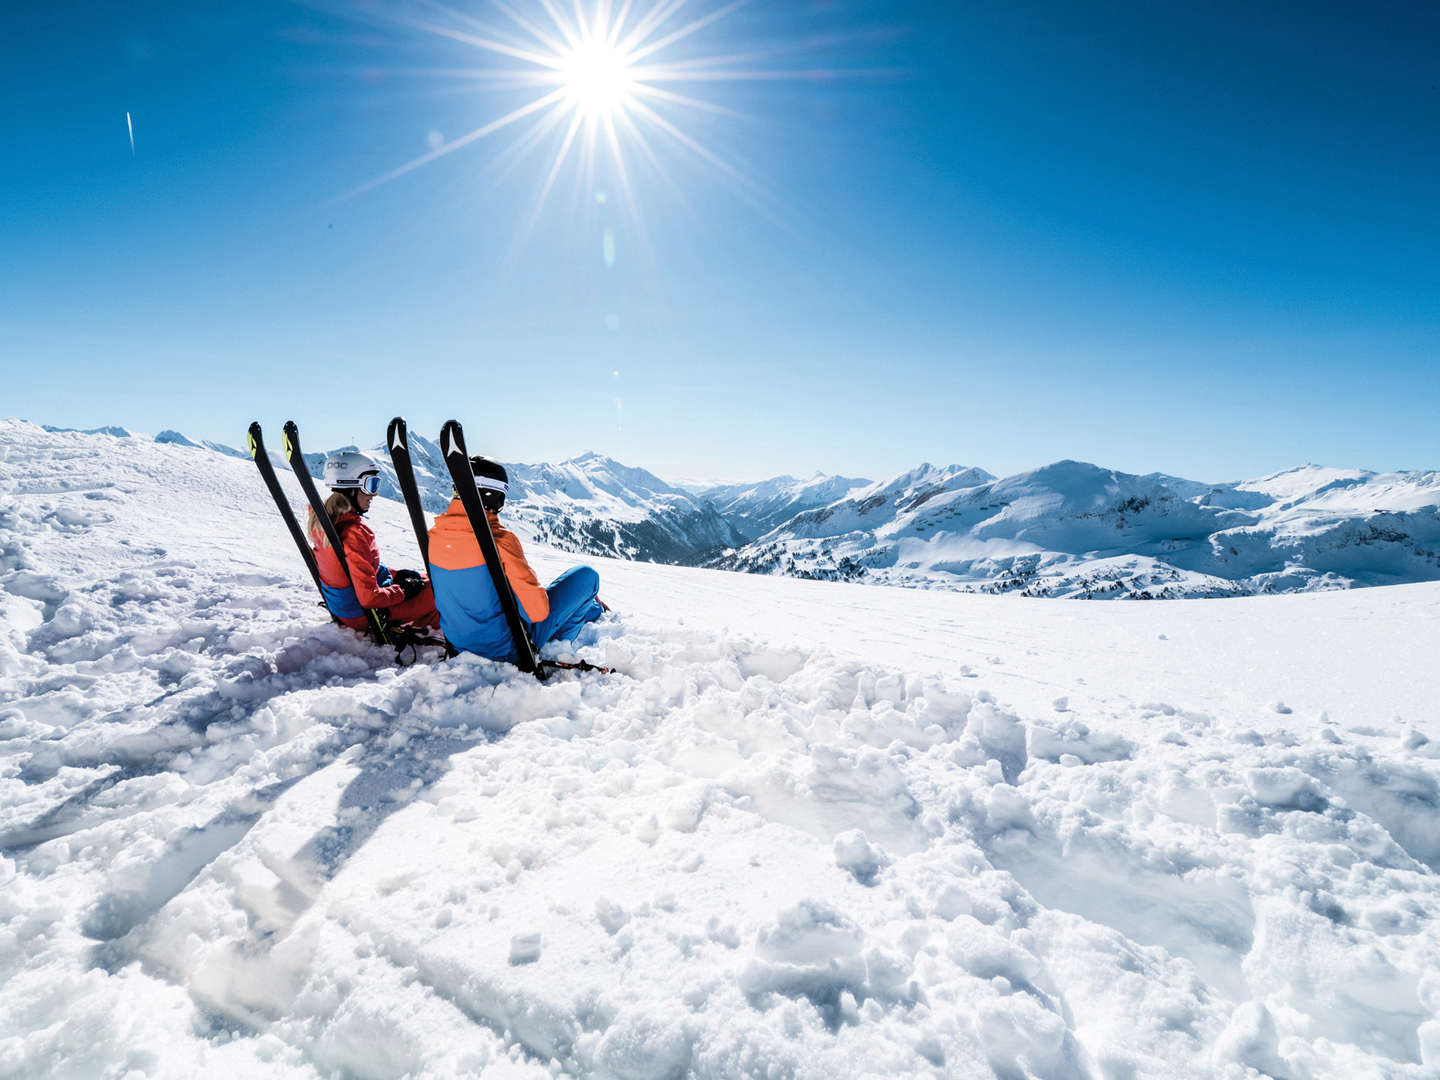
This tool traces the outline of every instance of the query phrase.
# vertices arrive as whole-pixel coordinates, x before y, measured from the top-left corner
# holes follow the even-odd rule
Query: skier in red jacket
[[[313,510],[307,513],[307,530],[316,558],[327,603],[343,624],[362,631],[368,629],[364,609],[382,609],[393,624],[409,624],[424,628],[439,628],[433,593],[425,576],[415,570],[392,571],[381,562],[375,535],[363,518],[380,488],[379,467],[371,457],[357,451],[340,451],[325,461],[323,480],[332,492],[323,505],[340,536],[350,577],[349,581]]]

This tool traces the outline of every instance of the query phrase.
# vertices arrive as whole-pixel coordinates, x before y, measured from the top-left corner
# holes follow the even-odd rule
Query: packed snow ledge
[[[0,1077],[517,1077],[1434,1077],[1440,1074],[1440,745],[1434,657],[1440,652],[1440,585],[1313,595],[1112,605],[916,592],[595,560],[614,613],[592,627],[574,654],[622,672],[537,681],[473,656],[397,667],[389,653],[329,624],[253,465],[200,448],[64,433],[0,420]],[[402,507],[382,501],[371,514],[389,563],[417,562]],[[553,576],[572,558],[535,549],[537,567]]]

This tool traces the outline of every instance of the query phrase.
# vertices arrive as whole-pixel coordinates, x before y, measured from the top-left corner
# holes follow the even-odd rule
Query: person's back
[[[500,661],[515,662],[515,644],[490,572],[460,500],[456,497],[445,512],[437,517],[428,537],[431,581],[443,633],[454,647]],[[536,646],[573,636],[583,624],[598,617],[606,609],[597,599],[598,575],[586,565],[573,568],[547,587],[542,587],[524,555],[518,536],[501,526],[498,517],[509,483],[502,465],[477,456],[471,462],[504,573],[517,600],[525,629]]]
[[[365,607],[383,607],[383,601],[393,601],[394,593],[383,591],[396,589],[391,571],[377,560],[370,573],[365,573],[365,557],[375,545],[373,534],[355,512],[346,510],[333,511],[327,508],[345,551],[345,565],[341,565],[341,555],[332,548],[323,530],[311,513],[309,538],[315,555],[327,605],[347,625],[360,630],[366,629]],[[347,570],[353,575],[357,586],[353,588]],[[397,594],[403,600],[403,591]]]
[[[444,635],[457,649],[512,663],[516,658],[514,642],[490,573],[464,510],[458,498],[435,521],[429,535],[429,553],[433,589]],[[549,615],[549,598],[524,557],[518,538],[501,526],[495,513],[488,513],[488,517],[504,569],[527,625],[539,622]]]

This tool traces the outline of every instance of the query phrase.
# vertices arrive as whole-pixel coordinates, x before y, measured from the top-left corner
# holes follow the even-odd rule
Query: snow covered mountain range
[[[1440,472],[1385,473],[1304,466],[1238,484],[1205,485],[1156,473],[1140,477],[1074,461],[1063,461],[1001,480],[976,469],[923,467],[850,493],[833,503],[798,515],[713,563],[724,568],[800,576],[997,592],[1014,590],[1029,596],[1163,598],[1279,592],[1413,582],[1440,579]]]
[[[1141,476],[1067,460],[999,480],[981,468],[925,465],[880,482],[819,474],[804,480],[783,476],[752,484],[676,485],[593,452],[557,464],[507,464],[513,488],[506,516],[533,539],[576,553],[801,577],[1035,596],[1144,599],[1236,595],[1395,584],[1440,579],[1440,472],[1379,473],[1307,465],[1240,483],[1206,484],[1156,473]],[[450,486],[437,444],[412,431],[412,457],[427,510],[440,511],[448,502]],[[156,440],[243,456],[233,449],[166,431]],[[368,448],[386,471],[383,494],[399,499],[388,456],[379,444]],[[325,454],[307,454],[317,476]],[[126,429],[111,427],[95,432],[129,438]]]

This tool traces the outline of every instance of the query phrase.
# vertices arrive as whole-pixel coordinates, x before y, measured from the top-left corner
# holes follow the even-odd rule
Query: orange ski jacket
[[[437,517],[428,537],[431,580],[445,638],[458,648],[495,659],[512,660],[515,646],[488,568],[460,500],[454,498],[446,512]],[[526,559],[517,536],[502,526],[494,512],[486,513],[504,571],[525,619],[532,625],[545,619],[550,613],[549,596]]]

